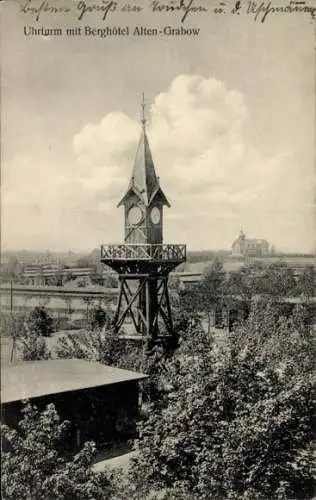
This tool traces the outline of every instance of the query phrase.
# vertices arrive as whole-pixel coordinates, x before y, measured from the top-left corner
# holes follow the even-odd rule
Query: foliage
[[[92,263],[91,259],[88,257],[82,257],[78,259],[77,258],[75,265],[79,268],[87,268],[91,267]]]
[[[90,276],[90,280],[93,285],[98,285],[102,286],[104,285],[104,281],[102,273],[97,271],[96,266],[93,266],[92,272],[91,272]]]
[[[292,268],[282,261],[273,263],[266,267],[260,261],[243,267],[240,270],[232,272],[228,278],[226,284],[226,293],[232,295],[239,296],[249,301],[254,295],[264,295],[272,297],[279,297],[294,296],[296,293],[296,281]]]
[[[92,307],[88,312],[88,325],[89,329],[93,330],[105,328],[110,328],[111,326],[112,318],[110,314],[104,309],[100,306],[95,306],[97,307]]]
[[[17,337],[22,336],[26,333],[25,320],[26,322],[26,317],[25,313],[13,312],[9,314],[2,313],[0,316],[0,327],[1,335],[10,337],[14,339],[19,338]]]
[[[23,417],[16,431],[6,426],[2,427],[2,434],[6,445],[1,457],[2,467],[2,500],[38,500],[47,499],[54,500],[91,499],[102,500],[113,498],[116,487],[113,476],[107,472],[95,474],[91,469],[95,453],[95,445],[91,442],[85,443],[82,449],[73,457],[68,457],[62,452],[63,446],[63,440],[67,438],[67,431],[69,424],[66,420],[62,423],[52,403],[41,413],[28,403],[23,410]]]
[[[103,276],[102,274],[103,278],[103,285],[107,288],[118,288],[118,281],[117,277],[109,275],[110,276]]]
[[[135,485],[130,497],[150,498],[151,492],[159,490],[164,498],[235,499],[307,499],[313,496],[312,420],[314,399],[312,369],[315,347],[305,331],[301,331],[299,313],[287,320],[281,319],[271,304],[266,304],[260,311],[255,307],[246,323],[229,342],[228,348],[222,351],[201,331],[197,331],[195,336],[191,334],[177,352],[175,357],[167,363],[160,379],[160,395],[149,408],[147,417],[140,426],[139,455],[135,460],[131,473],[131,484]]]
[[[14,283],[22,283],[23,279],[23,267],[20,262],[18,258],[15,256],[11,256],[5,264],[1,263],[0,276],[2,281],[6,282],[11,281]]]
[[[127,339],[120,338],[113,328],[113,319],[111,311],[100,306],[92,307],[88,312],[88,330],[66,335],[58,339],[56,349],[56,353],[59,358],[70,358],[85,359],[98,362],[115,367],[137,371],[141,370],[143,363],[143,346]]]
[[[204,290],[211,296],[213,300],[221,296],[223,292],[223,284],[225,280],[225,272],[223,267],[223,263],[218,259],[214,259],[211,265],[205,269],[203,279],[201,285]]]
[[[286,263],[281,262],[272,263],[265,269],[261,278],[261,293],[267,294],[271,296],[277,297],[284,297],[292,295],[295,295],[296,289],[296,283],[293,269],[286,264]]]
[[[198,251],[189,251],[188,254],[187,259],[188,257],[188,262],[209,262],[213,260],[215,258],[222,259],[226,258],[230,256],[230,250],[221,250],[217,251],[207,250],[202,250]]]
[[[69,282],[73,281],[75,278],[73,274],[70,269],[65,268],[63,274],[63,279],[62,284],[64,285]]]
[[[200,297],[201,307],[204,312],[206,312],[208,325],[208,332],[210,332],[210,322],[211,314],[218,306],[222,306],[225,284],[226,277],[222,262],[215,258],[211,265],[205,270],[203,278],[201,283],[200,290]]]
[[[53,318],[49,314],[45,308],[46,307],[38,306],[33,309],[26,320],[27,325],[30,332],[35,335],[47,337],[51,336],[53,329]]]
[[[262,272],[262,268],[259,263],[255,265],[244,266],[237,271],[232,272],[229,276],[225,285],[225,291],[227,295],[234,297],[239,297],[245,300],[250,300],[252,296],[260,293],[261,289],[261,281],[260,276]]]
[[[17,357],[24,361],[32,361],[45,360],[50,358],[51,356],[44,337],[37,334],[27,329],[25,334],[17,338],[16,342],[17,352]]]
[[[74,284],[79,288],[83,288],[87,287],[92,284],[91,283],[90,278],[87,276],[83,276],[76,279]]]
[[[13,315],[15,319],[12,324],[15,334],[14,340],[16,341],[17,355],[18,358],[24,361],[32,361],[50,359],[50,352],[47,346],[45,338],[50,336],[53,330],[53,320],[44,307],[40,306],[33,309],[28,316]]]
[[[316,359],[316,347],[313,335],[312,329],[306,321],[306,311],[304,306],[298,305],[294,307],[292,314],[288,316],[282,315],[282,305],[276,302],[270,300],[266,302],[261,300],[253,303],[252,309],[246,322],[238,327],[231,338],[231,346],[233,350],[245,350],[250,352],[261,362],[270,367],[280,370],[288,376],[297,376],[304,372],[312,372],[315,367]]]
[[[200,313],[206,313],[208,321],[208,329],[210,329],[210,316],[215,307],[223,303],[223,296],[225,292],[225,273],[222,262],[215,258],[210,266],[206,268],[201,282],[193,286],[188,290],[183,291],[180,295],[182,304],[182,311],[197,321]]]
[[[315,286],[316,278],[316,274],[314,266],[305,266],[302,272],[299,276],[297,282],[297,294],[308,298],[312,297],[316,295]]]
[[[141,362],[141,349],[134,345],[130,345],[118,338],[118,335],[112,329],[104,328],[90,331],[85,331],[76,333],[61,337],[58,341],[56,348],[56,353],[59,358],[69,358],[86,359],[92,361],[96,361],[108,365],[112,365],[121,368],[134,370],[136,371],[140,369]]]
[[[49,286],[61,286],[63,285],[64,275],[64,266],[62,265],[60,265],[58,270],[56,271],[54,275],[50,276],[45,278],[46,284]]]

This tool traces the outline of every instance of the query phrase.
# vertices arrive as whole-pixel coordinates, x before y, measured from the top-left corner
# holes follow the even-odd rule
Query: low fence
[[[118,292],[118,289],[107,289],[75,288],[71,289],[64,287],[33,286],[15,285],[1,285],[0,290],[0,305],[3,312],[14,310],[28,310],[38,306],[44,306],[52,312],[69,314],[74,313],[84,313],[90,308],[95,306],[110,305],[115,303]]]

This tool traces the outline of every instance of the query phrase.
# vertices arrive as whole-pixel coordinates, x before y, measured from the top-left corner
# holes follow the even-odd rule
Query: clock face
[[[130,223],[130,224],[135,225],[139,224],[141,222],[143,214],[141,209],[137,206],[135,206],[131,208],[128,213],[128,219]]]
[[[161,216],[160,210],[156,207],[153,207],[152,211],[151,209],[151,214],[150,214],[152,222],[155,224],[158,224],[160,220]]]

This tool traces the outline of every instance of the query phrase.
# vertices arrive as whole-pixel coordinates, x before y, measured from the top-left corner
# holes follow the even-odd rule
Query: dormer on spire
[[[146,132],[146,126],[144,92],[141,107],[142,105],[142,116],[141,121],[142,127],[141,136],[138,145],[131,178],[127,191],[117,206],[123,205],[133,192],[147,208],[155,198],[159,196],[160,202],[163,205],[170,207],[170,205],[160,186],[159,179],[156,174],[151,152]]]

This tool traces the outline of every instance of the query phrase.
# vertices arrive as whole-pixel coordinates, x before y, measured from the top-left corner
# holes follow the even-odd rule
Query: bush
[[[220,350],[201,331],[182,344],[175,358],[167,366],[161,379],[164,383],[159,398],[149,407],[147,419],[140,424],[139,455],[135,460],[131,473],[131,484],[135,485],[134,491],[135,499],[141,491],[144,499],[158,489],[164,498],[235,499],[308,499],[313,497],[313,478],[312,433],[313,410],[315,397],[313,385],[312,365],[315,352],[313,345],[293,317],[288,323],[272,315],[270,305],[266,305],[260,313],[253,310],[247,323],[229,342],[228,349]]]
[[[21,330],[16,337],[16,344],[18,355],[18,357],[24,361],[33,361],[49,359],[50,357],[50,352],[47,346],[45,338],[51,336],[53,329],[53,318],[49,315],[44,307],[35,307],[25,319],[22,332]]]
[[[116,489],[114,476],[107,472],[94,474],[91,469],[95,453],[95,445],[91,442],[85,443],[82,449],[73,457],[66,456],[63,452],[63,441],[67,436],[68,421],[61,422],[53,404],[48,405],[46,409],[40,414],[34,406],[27,404],[23,410],[23,417],[17,430],[2,425],[2,435],[6,444],[7,451],[3,450],[1,455],[2,473],[2,500],[41,500],[45,499],[56,500],[71,500],[75,498],[79,500],[95,499],[100,500],[107,500],[113,498]]]
[[[39,335],[46,337],[52,336],[53,328],[53,318],[49,314],[45,308],[41,306],[38,306],[33,309],[26,320],[27,325],[30,332],[34,334]]]
[[[85,331],[74,334],[69,334],[59,339],[56,348],[56,353],[59,358],[69,358],[86,359],[92,361],[96,361],[108,365],[112,365],[121,368],[139,371],[142,362],[141,357],[141,347],[135,345],[131,346],[118,337],[118,334],[109,329],[98,330],[93,331]]]
[[[18,338],[16,343],[18,355],[18,359],[19,358],[24,361],[31,361],[46,360],[51,357],[50,352],[46,344],[44,337],[40,336],[29,331],[29,332],[22,336]]]

